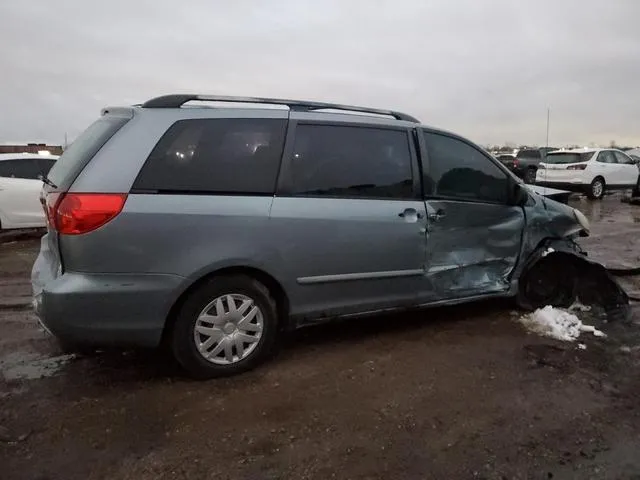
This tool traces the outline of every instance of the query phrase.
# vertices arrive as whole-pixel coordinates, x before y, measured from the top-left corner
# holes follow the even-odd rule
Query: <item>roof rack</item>
[[[202,101],[263,104],[278,105],[288,106],[291,110],[300,111],[310,111],[324,109],[330,109],[390,116],[396,119],[416,123],[420,123],[420,121],[414,117],[407,114],[395,111],[328,103],[282,99],[251,97],[221,96],[182,94],[174,94],[157,97],[149,100],[141,105],[144,108],[177,108],[190,101]]]

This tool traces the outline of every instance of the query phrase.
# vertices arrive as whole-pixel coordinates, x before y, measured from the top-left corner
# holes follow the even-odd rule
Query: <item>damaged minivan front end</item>
[[[628,295],[603,265],[588,258],[587,254],[576,241],[578,237],[585,237],[589,235],[589,221],[580,211],[567,205],[545,197],[529,189],[529,197],[524,207],[526,225],[523,235],[521,261],[515,270],[513,278],[517,279],[516,285],[518,305],[526,309],[535,309],[550,305],[558,307],[567,307],[576,301],[602,308],[610,319],[629,319],[631,313]]]

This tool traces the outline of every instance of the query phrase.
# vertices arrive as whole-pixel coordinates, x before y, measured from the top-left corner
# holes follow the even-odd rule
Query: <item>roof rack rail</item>
[[[288,106],[291,110],[300,111],[310,111],[324,109],[330,109],[390,116],[396,119],[416,123],[420,123],[420,121],[411,115],[395,111],[328,103],[308,101],[253,97],[220,96],[210,95],[178,94],[173,94],[153,98],[140,105],[144,108],[177,108],[190,101],[202,101],[264,104]]]

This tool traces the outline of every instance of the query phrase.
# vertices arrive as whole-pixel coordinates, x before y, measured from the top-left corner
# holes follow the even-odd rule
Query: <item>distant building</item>
[[[25,145],[4,145],[0,144],[0,154],[5,153],[31,153],[36,154],[42,151],[48,151],[54,155],[61,155],[63,151],[62,146],[58,145],[49,145],[42,143],[29,143]]]

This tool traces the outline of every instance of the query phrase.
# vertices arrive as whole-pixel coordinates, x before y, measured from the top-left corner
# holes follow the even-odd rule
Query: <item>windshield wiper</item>
[[[58,186],[49,179],[48,178],[46,175],[39,175],[38,178],[45,184],[55,189],[59,188],[58,187]]]

